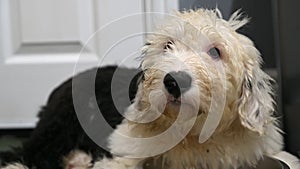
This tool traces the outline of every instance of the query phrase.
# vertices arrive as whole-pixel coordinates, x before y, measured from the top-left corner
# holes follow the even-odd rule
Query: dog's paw
[[[21,164],[17,163],[13,164],[11,164],[5,167],[1,168],[2,169],[29,169],[27,167]]]
[[[64,163],[65,169],[87,169],[91,167],[92,165],[92,157],[84,152],[77,150],[76,151],[72,151],[69,155],[64,158]]]
[[[140,161],[141,160],[135,159],[129,159],[121,158],[117,158],[109,159],[105,158],[98,161],[97,161],[92,169],[136,169],[138,164]]]

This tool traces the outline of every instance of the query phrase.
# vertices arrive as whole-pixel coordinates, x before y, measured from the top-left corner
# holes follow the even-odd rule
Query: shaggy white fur
[[[93,169],[113,168],[118,169],[134,169],[138,163],[150,158],[157,162],[163,169],[190,169],[194,168],[213,169],[223,169],[238,168],[242,166],[254,166],[265,155],[270,156],[281,151],[282,147],[282,137],[277,126],[277,120],[273,117],[274,105],[272,97],[271,78],[261,70],[261,59],[260,54],[250,39],[236,32],[236,30],[248,22],[247,18],[241,18],[239,12],[234,13],[229,21],[225,21],[218,10],[211,10],[199,9],[176,14],[175,16],[168,18],[156,32],[148,37],[148,44],[143,49],[145,54],[141,66],[144,71],[144,79],[139,86],[138,92],[134,103],[130,106],[125,114],[126,119],[117,128],[109,139],[110,151],[117,156],[113,159],[106,159],[97,161]],[[180,99],[173,98],[165,88],[163,81],[166,74],[172,72],[185,71],[192,77],[191,89],[182,94]]]
[[[76,150],[68,154],[68,156],[64,158],[64,168],[67,169],[86,169],[91,167],[92,165],[92,157],[84,152]]]

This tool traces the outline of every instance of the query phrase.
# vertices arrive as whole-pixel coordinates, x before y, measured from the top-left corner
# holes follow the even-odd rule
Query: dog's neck
[[[170,150],[162,154],[149,158],[145,161],[144,165],[144,169],[151,169],[155,168],[158,169],[162,168],[167,169],[198,168],[202,165],[204,166],[209,165],[215,165],[208,168],[216,168],[221,163],[220,160],[226,160],[221,158],[226,158],[223,156],[230,152],[234,152],[236,147],[244,147],[246,152],[252,152],[248,151],[255,146],[255,141],[257,134],[250,131],[243,127],[237,117],[232,123],[228,129],[222,131],[218,129],[205,143],[200,144],[198,140],[199,138],[199,134],[200,133],[196,134],[197,129],[195,128],[198,126],[194,126],[192,130],[186,135],[186,137]],[[256,157],[254,154],[250,160],[256,161]],[[141,126],[136,126],[135,129],[140,129]],[[225,162],[224,165],[228,165],[228,169],[230,164]],[[145,131],[145,128],[141,130],[141,131]],[[154,131],[152,127],[150,131]],[[249,145],[246,147],[243,145]],[[153,124],[154,126],[158,124]],[[244,140],[242,142],[239,140]]]

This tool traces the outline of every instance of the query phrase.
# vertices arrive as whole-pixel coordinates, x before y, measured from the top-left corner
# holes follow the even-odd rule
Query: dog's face
[[[127,114],[129,118],[133,121],[163,126],[166,128],[176,120],[187,123],[191,121],[195,122],[193,125],[194,132],[199,134],[203,128],[211,131],[203,135],[202,141],[204,141],[214,132],[221,132],[231,127],[233,123],[238,123],[246,129],[257,132],[261,135],[264,131],[264,125],[270,119],[270,115],[273,110],[270,83],[271,78],[260,69],[261,58],[259,53],[250,39],[236,32],[237,29],[247,23],[247,19],[240,19],[238,12],[234,14],[229,21],[223,20],[218,11],[214,11],[199,9],[201,10],[179,13],[158,29],[158,31],[148,37],[148,42],[144,48],[144,56],[141,67],[144,72],[137,94],[134,105],[138,113]],[[204,126],[206,120],[208,124]]]

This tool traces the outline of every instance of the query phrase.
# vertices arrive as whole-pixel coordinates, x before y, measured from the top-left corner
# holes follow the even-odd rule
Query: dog
[[[271,156],[281,151],[283,146],[283,141],[277,120],[274,116],[274,103],[271,84],[273,80],[261,68],[262,59],[252,40],[236,31],[247,23],[248,19],[243,17],[239,11],[235,12],[228,21],[224,20],[219,10],[198,9],[182,12],[177,12],[174,17],[165,21],[163,25],[155,32],[149,36],[146,44],[143,49],[144,55],[141,65],[143,77],[138,87],[137,93],[133,103],[129,106],[125,113],[125,118],[108,139],[110,152],[115,155],[112,159],[104,158],[94,164],[93,169],[105,169],[109,168],[118,169],[153,168],[160,169],[193,169],[197,168],[208,169],[227,169],[245,167],[255,167],[258,161],[265,156]]]
[[[219,10],[198,9],[181,12],[177,12],[169,18],[152,34],[148,36],[146,44],[143,48],[143,59],[141,65],[142,73],[133,103],[126,110],[122,121],[108,138],[108,150],[113,154],[112,158],[101,158],[93,164],[92,169],[130,169],[141,168],[148,169],[152,168],[159,169],[194,169],[198,168],[207,169],[227,169],[245,167],[255,167],[258,161],[265,156],[271,156],[281,151],[283,146],[283,141],[277,120],[274,116],[274,101],[272,97],[273,93],[271,85],[272,79],[261,68],[262,59],[259,52],[249,38],[236,31],[247,23],[248,19],[243,17],[239,11],[235,12],[228,21],[224,20]],[[80,163],[88,163],[88,155],[83,152],[76,152],[66,157],[66,168],[90,168],[89,164],[80,165]]]

